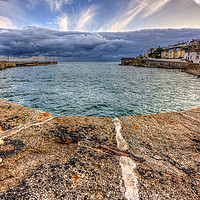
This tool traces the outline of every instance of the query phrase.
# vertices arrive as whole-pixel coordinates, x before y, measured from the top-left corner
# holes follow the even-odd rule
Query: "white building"
[[[194,39],[196,40],[193,39],[190,43],[190,45],[200,45],[200,39]]]
[[[195,63],[199,63],[200,65],[200,49],[196,50],[190,50],[185,52],[185,57],[184,57],[186,60],[187,61]]]

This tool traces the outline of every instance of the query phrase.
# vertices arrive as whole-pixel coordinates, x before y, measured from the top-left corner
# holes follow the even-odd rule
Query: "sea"
[[[46,112],[52,113],[55,116],[83,116],[106,117],[114,118],[124,116],[147,115],[147,114],[160,113],[174,111],[178,111],[200,107],[200,78],[177,70],[153,68],[148,68],[132,66],[119,66],[117,62],[61,62],[56,65],[38,66],[29,66],[10,68],[0,71],[0,99],[19,104]]]

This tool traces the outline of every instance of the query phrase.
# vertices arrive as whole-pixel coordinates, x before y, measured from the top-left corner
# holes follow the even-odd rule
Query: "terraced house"
[[[181,48],[172,48],[168,49],[165,49],[161,54],[161,58],[166,59],[168,58],[173,59],[184,58],[185,54],[185,50],[184,50]]]

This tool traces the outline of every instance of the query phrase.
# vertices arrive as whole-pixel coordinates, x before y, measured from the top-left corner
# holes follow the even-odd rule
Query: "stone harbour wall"
[[[112,119],[105,117],[53,117],[51,114],[29,108],[16,104],[0,100],[0,199],[113,199],[127,199],[131,200],[148,199],[175,199],[179,200],[188,199],[200,199],[200,158],[199,154],[200,150],[200,108],[178,112],[164,113],[141,116],[130,116]]]
[[[194,75],[199,76],[200,76],[200,64],[184,62],[180,62],[164,61],[151,60],[143,59],[125,58],[123,58],[122,57],[120,66],[121,65],[126,66],[124,65],[134,66],[138,66],[154,68],[160,68],[173,69],[177,69]]]
[[[188,64],[186,67],[185,72],[195,75],[200,77],[200,64]]]
[[[23,66],[32,66],[47,65],[53,65],[58,63],[56,62],[1,62],[0,65],[0,70],[2,70],[6,68],[18,67]]]

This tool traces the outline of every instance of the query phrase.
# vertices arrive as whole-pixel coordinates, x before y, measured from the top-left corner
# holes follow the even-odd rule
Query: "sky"
[[[0,0],[0,56],[5,56],[9,52],[11,56],[23,58],[27,56],[37,58],[38,56],[43,57],[58,57],[67,60],[118,60],[122,57],[136,56],[152,47],[158,46],[162,46],[192,39],[200,38],[200,0]]]

